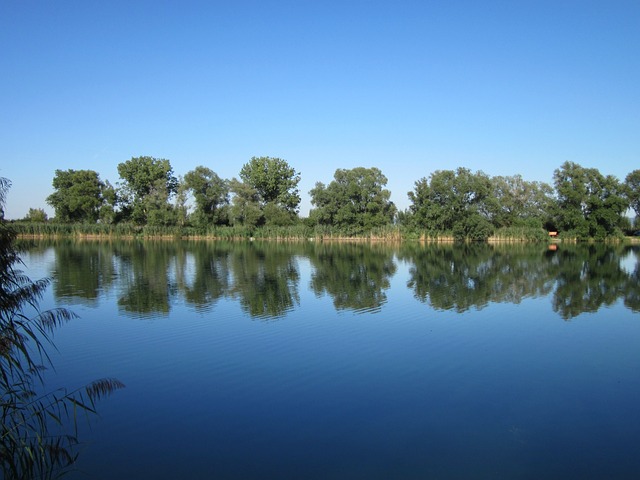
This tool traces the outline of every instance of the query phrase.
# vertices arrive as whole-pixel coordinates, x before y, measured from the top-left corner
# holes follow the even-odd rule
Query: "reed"
[[[84,387],[70,391],[64,388],[47,392],[42,371],[52,363],[46,349],[53,347],[52,336],[54,330],[75,317],[71,311],[62,308],[40,311],[37,304],[50,284],[48,279],[32,281],[19,270],[22,263],[16,243],[16,231],[9,225],[0,219],[0,418],[0,470],[4,479],[29,479],[52,478],[69,469],[77,459],[79,442],[75,435],[54,433],[61,430],[77,432],[78,412],[96,413],[95,404],[97,400],[124,386],[120,381],[108,378],[95,381]],[[35,224],[29,231],[32,236],[70,231],[68,226],[52,224]],[[10,182],[0,178],[0,209]]]
[[[542,228],[523,226],[518,226],[516,227],[503,227],[498,229],[488,238],[488,242],[493,243],[498,243],[503,242],[507,243],[526,242],[548,242],[549,238],[548,233]]]

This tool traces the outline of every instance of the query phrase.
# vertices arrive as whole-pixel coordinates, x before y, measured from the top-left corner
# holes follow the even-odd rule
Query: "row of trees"
[[[309,226],[335,227],[349,234],[358,234],[391,224],[401,224],[407,228],[432,234],[448,234],[460,239],[485,239],[498,227],[531,227],[570,232],[578,237],[604,237],[617,234],[631,227],[625,214],[630,207],[640,216],[640,170],[632,171],[622,183],[616,177],[603,175],[596,168],[585,168],[573,162],[566,162],[554,172],[554,185],[524,180],[520,175],[492,177],[480,171],[474,173],[468,169],[439,170],[415,182],[414,189],[408,194],[411,205],[406,211],[398,212],[386,187],[387,179],[378,168],[337,169],[329,185],[318,182],[309,192],[313,207],[307,219],[299,219],[300,193],[298,187],[301,175],[284,160],[270,157],[254,157],[240,169],[239,179],[224,180],[208,167],[200,166],[177,178],[168,160],[149,157],[135,157],[118,165],[120,180],[115,187],[91,170],[56,170],[53,181],[54,193],[46,200],[55,210],[56,220],[62,222],[98,222],[105,223],[132,222],[139,225],[192,226],[203,228],[222,225],[263,226],[287,226],[303,221]],[[44,220],[42,209],[32,209],[27,218],[31,220]]]

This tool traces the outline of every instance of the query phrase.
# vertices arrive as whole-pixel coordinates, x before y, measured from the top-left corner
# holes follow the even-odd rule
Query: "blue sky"
[[[56,169],[92,169],[114,184],[118,181],[117,164],[142,154],[169,159],[178,176],[204,164],[224,178],[234,177],[252,156],[281,157],[301,173],[302,215],[310,209],[308,192],[317,181],[330,182],[336,168],[379,167],[388,179],[393,201],[403,210],[409,205],[407,195],[415,181],[437,170],[465,167],[492,175],[522,175],[525,179],[552,182],[553,171],[567,159],[621,178],[640,166],[640,1],[630,1],[301,1],[149,2],[0,0],[0,175],[12,181],[5,212],[8,218],[22,218],[30,207],[52,211],[45,202]]]

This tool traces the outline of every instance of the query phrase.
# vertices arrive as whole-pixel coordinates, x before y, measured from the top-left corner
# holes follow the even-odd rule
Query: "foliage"
[[[231,224],[250,227],[254,227],[264,223],[264,218],[259,201],[259,195],[256,189],[246,183],[241,182],[234,178],[230,182],[230,190],[234,193],[230,210]]]
[[[0,228],[0,413],[2,420],[0,431],[0,468],[5,479],[51,478],[59,472],[69,468],[77,458],[78,439],[72,434],[63,435],[52,433],[52,427],[65,428],[64,421],[71,419],[75,428],[78,411],[95,413],[95,401],[123,386],[119,381],[112,379],[100,379],[83,388],[72,391],[61,389],[50,392],[44,391],[43,369],[50,361],[46,351],[47,345],[51,346],[51,335],[56,328],[75,316],[66,309],[39,310],[38,303],[49,283],[46,279],[32,282],[17,268],[21,262],[14,243],[15,233],[2,221]],[[4,205],[5,195],[10,183],[6,180],[0,179],[0,205]]]
[[[634,210],[637,220],[640,216],[640,169],[636,169],[628,174],[625,179],[625,194],[630,206]]]
[[[100,180],[98,173],[92,170],[56,170],[52,184],[55,191],[47,199],[47,203],[54,208],[57,222],[96,222],[100,216],[101,210],[105,204],[108,186]]]
[[[254,157],[241,168],[239,179],[224,180],[207,167],[199,166],[177,180],[168,160],[138,156],[117,166],[122,182],[117,190],[91,170],[57,170],[53,183],[59,187],[47,200],[56,208],[57,226],[20,226],[21,230],[43,235],[136,235],[219,236],[226,238],[251,237],[267,237],[273,230],[261,231],[265,228],[289,228],[298,231],[301,223],[313,237],[372,237],[390,239],[442,238],[461,240],[486,240],[499,230],[499,238],[513,238],[521,230],[527,238],[539,238],[539,229],[558,230],[563,238],[602,239],[634,232],[624,213],[630,205],[640,219],[640,170],[632,171],[621,184],[614,176],[605,176],[595,169],[587,169],[568,161],[554,172],[554,186],[541,182],[524,180],[521,175],[490,177],[480,171],[474,173],[467,169],[439,170],[415,182],[414,190],[408,193],[412,205],[406,210],[398,213],[385,187],[388,179],[376,168],[337,169],[329,185],[318,182],[309,193],[313,207],[308,218],[298,218],[300,174],[283,159],[268,157]],[[42,222],[42,211],[32,209],[24,222]],[[196,209],[190,214],[189,194],[193,196]],[[97,219],[99,223],[93,231],[85,226],[86,221],[94,225]],[[62,223],[84,224],[80,227],[66,228]]]
[[[380,170],[374,167],[370,168],[359,167],[352,169],[337,169],[334,175],[334,180],[326,186],[320,182],[309,192],[311,196],[311,202],[316,208],[311,210],[309,218],[311,223],[319,225],[330,225],[346,229],[352,234],[357,234],[392,223],[396,212],[396,207],[390,200],[390,192],[386,189],[387,179]]]
[[[284,159],[268,157],[252,157],[250,162],[243,166],[239,175],[243,182],[255,189],[262,205],[272,203],[292,214],[296,214],[301,199],[297,187],[301,177]]]
[[[487,202],[493,190],[490,178],[482,172],[473,173],[465,168],[459,168],[455,171],[449,170],[436,171],[428,178],[423,178],[415,183],[414,191],[407,193],[412,204],[410,208],[416,226],[424,229],[430,233],[446,231],[451,231],[456,240],[486,240],[492,232],[493,228],[488,219],[490,209]]]
[[[514,176],[497,176],[491,178],[492,190],[491,194],[487,199],[489,216],[493,225],[497,228],[519,226],[541,227],[550,219],[553,202],[553,190],[551,186],[542,182],[532,182],[524,180],[519,174]]]
[[[207,167],[199,166],[187,173],[184,178],[184,183],[187,189],[191,191],[195,200],[196,208],[192,218],[193,224],[197,226],[204,226],[214,224],[218,225],[227,223],[228,219],[229,191],[229,182],[220,178],[217,174]]]
[[[145,156],[132,158],[118,165],[118,172],[123,181],[120,190],[121,203],[124,219],[130,219],[138,224],[159,225],[171,225],[175,223],[175,213],[169,202],[170,197],[177,192],[178,180],[174,175],[169,160]]]
[[[566,162],[554,172],[554,183],[557,197],[556,216],[558,227],[569,235],[574,235],[580,239],[594,238],[601,239],[613,235],[619,235],[622,222],[622,215],[627,209],[629,204],[624,194],[623,188],[619,181],[613,176],[603,176],[596,168],[585,168],[573,162]]]
[[[44,223],[48,221],[48,216],[46,212],[41,208],[36,209],[30,208],[27,214],[23,220],[27,222]]]
[[[234,211],[233,216],[244,225],[249,224],[257,225],[261,224],[270,225],[290,225],[295,223],[300,201],[299,191],[297,187],[301,177],[286,161],[279,158],[265,157],[252,157],[251,161],[244,165],[239,174],[242,183],[235,181],[232,185],[231,189],[238,199],[234,201]],[[256,210],[261,213],[258,217]]]

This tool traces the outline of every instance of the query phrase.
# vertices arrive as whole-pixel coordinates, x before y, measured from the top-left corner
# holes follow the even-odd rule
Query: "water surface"
[[[626,246],[563,246],[553,252],[545,246],[452,246],[328,244],[128,242],[67,242],[35,244],[24,257],[32,279],[48,276],[54,279],[43,306],[67,306],[81,316],[56,333],[55,374],[50,372],[49,385],[74,387],[104,376],[117,377],[128,386],[99,404],[100,417],[80,433],[85,441],[78,468],[69,478],[210,478],[233,479],[272,478],[338,479],[437,478],[637,478],[640,473],[637,446],[640,442],[640,250]]]

